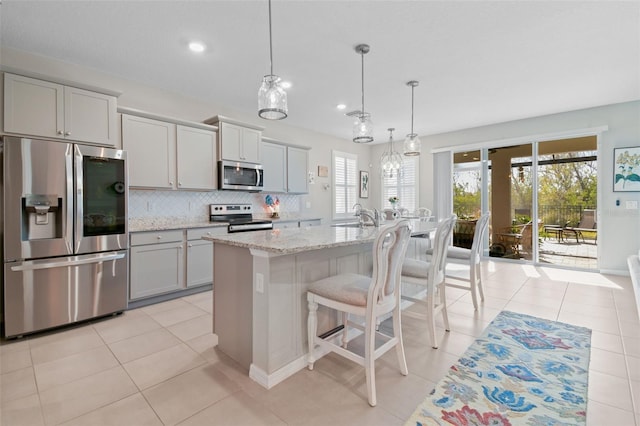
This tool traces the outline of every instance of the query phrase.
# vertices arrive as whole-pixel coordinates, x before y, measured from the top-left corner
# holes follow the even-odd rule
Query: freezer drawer
[[[4,263],[4,299],[5,325],[4,336],[9,337],[16,336],[126,310],[127,304],[127,289],[128,271],[127,250],[22,262]]]

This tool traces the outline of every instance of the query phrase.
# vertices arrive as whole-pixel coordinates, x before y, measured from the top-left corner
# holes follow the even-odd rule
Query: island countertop
[[[208,236],[203,237],[203,239],[215,242],[282,255],[291,254],[334,247],[347,246],[373,242],[381,229],[373,226],[357,227],[323,225],[314,227],[304,228],[274,229],[274,230],[246,232]],[[424,222],[417,220],[411,220],[412,230],[412,236],[424,235],[434,230],[437,224],[433,222]]]

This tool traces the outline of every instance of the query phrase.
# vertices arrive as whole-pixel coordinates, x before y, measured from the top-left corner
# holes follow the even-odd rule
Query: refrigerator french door
[[[25,138],[5,137],[2,142],[2,172],[3,266],[3,304],[4,336],[12,337],[122,311],[127,308],[128,264],[127,189],[125,153],[120,150]]]

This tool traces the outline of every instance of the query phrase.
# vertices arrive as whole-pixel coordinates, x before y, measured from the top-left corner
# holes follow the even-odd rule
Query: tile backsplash
[[[277,193],[252,193],[237,191],[212,191],[208,192],[182,191],[131,190],[129,192],[129,219],[150,218],[180,218],[197,220],[199,219],[208,220],[208,204],[234,204],[239,203],[252,204],[254,211],[254,216],[267,215],[267,209],[265,205],[265,198],[268,194],[280,199],[280,211],[282,216],[299,214],[301,210],[301,197],[297,195]]]

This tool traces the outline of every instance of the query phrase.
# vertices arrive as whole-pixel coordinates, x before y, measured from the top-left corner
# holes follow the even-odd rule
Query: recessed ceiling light
[[[205,49],[205,45],[199,42],[190,42],[189,45],[189,49],[193,52],[200,53],[204,51]]]
[[[291,82],[286,81],[282,81],[281,83],[281,87],[285,89],[287,89],[291,88],[292,85]]]
[[[339,104],[335,107],[339,110],[343,110],[346,109],[346,105],[344,104]]]

